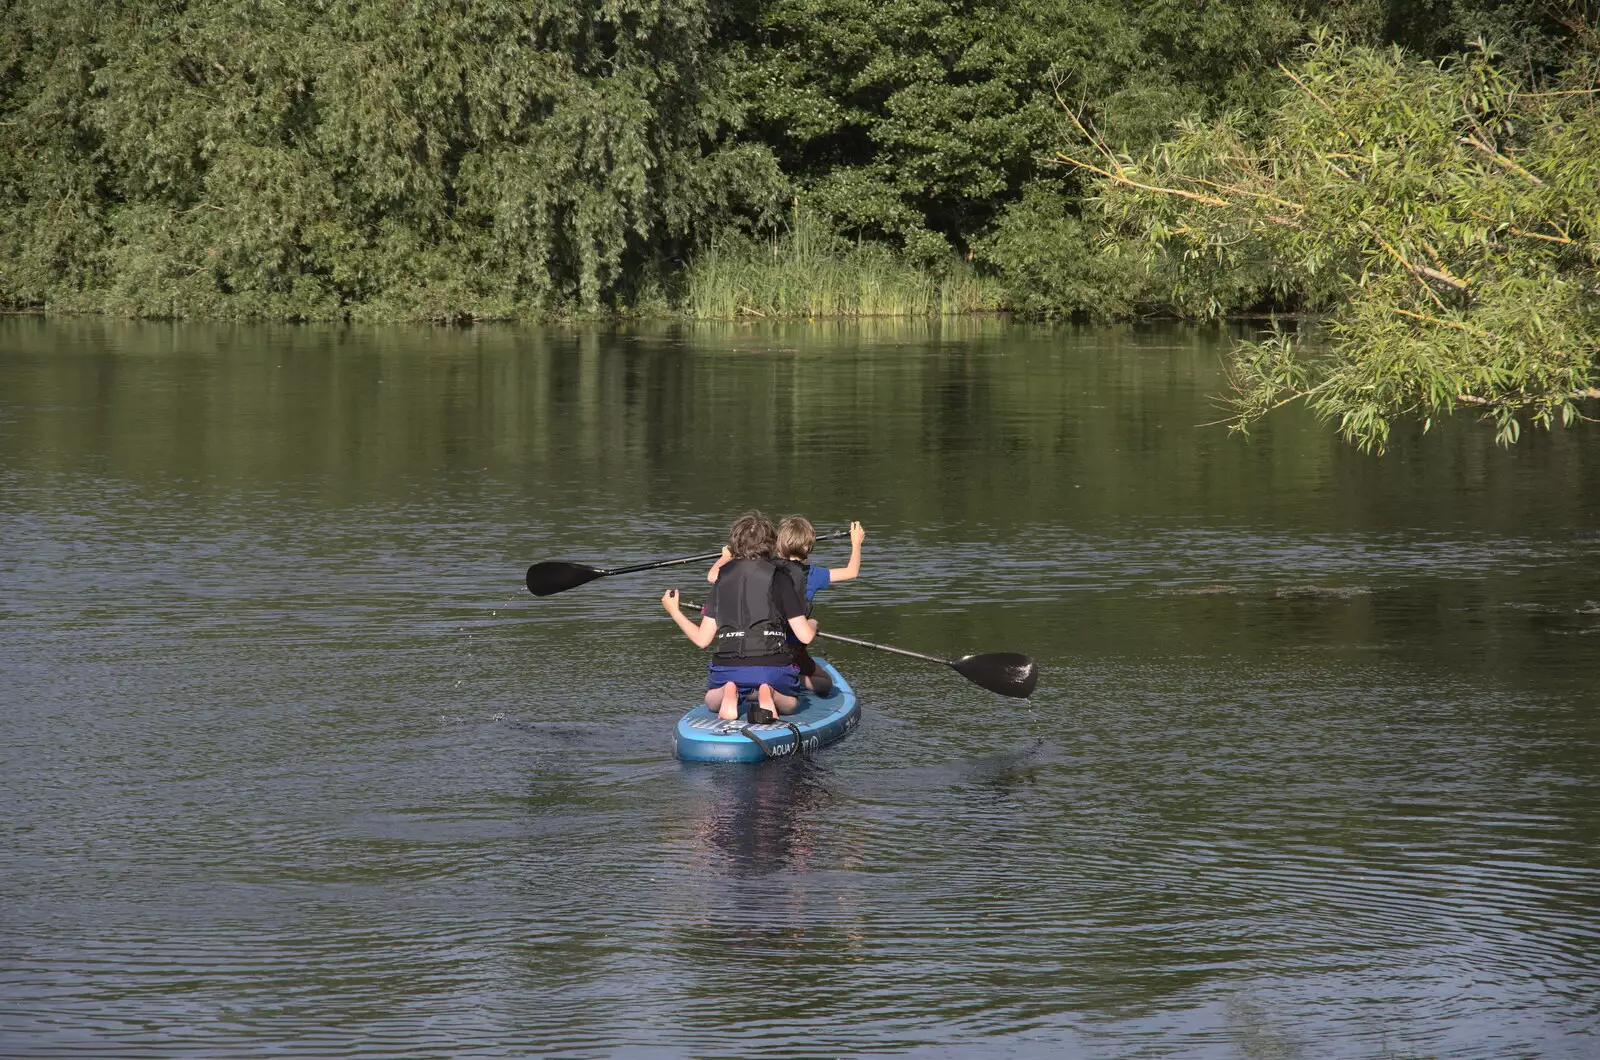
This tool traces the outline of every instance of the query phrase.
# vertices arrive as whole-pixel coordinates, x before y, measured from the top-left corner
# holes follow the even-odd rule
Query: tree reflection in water
[[[815,761],[804,757],[778,759],[751,765],[686,763],[684,768],[709,771],[713,796],[706,801],[695,835],[706,851],[720,853],[727,874],[742,879],[763,877],[787,868],[804,872],[815,845],[816,813],[832,799],[826,784],[830,771]]]

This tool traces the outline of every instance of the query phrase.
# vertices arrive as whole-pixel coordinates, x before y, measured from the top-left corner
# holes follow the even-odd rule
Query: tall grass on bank
[[[936,316],[995,311],[1002,305],[999,284],[956,257],[937,269],[917,265],[880,243],[855,243],[838,236],[803,210],[796,210],[786,231],[765,241],[731,233],[711,242],[688,268],[683,310],[697,319],[896,316]]]

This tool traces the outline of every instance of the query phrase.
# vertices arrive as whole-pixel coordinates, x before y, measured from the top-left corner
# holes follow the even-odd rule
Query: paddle
[[[826,632],[818,629],[817,636],[846,643],[947,665],[972,683],[1003,696],[1021,699],[1029,699],[1039,680],[1039,669],[1031,656],[1015,653],[993,653],[971,654],[952,660],[877,643],[853,637]],[[702,605],[679,597],[680,608],[699,609]]]
[[[564,592],[600,578],[718,559],[722,553],[718,551],[687,557],[654,561],[617,568],[599,568],[584,564],[561,561],[546,561],[534,564],[528,568],[525,579],[528,590],[535,596],[544,597]],[[818,535],[818,540],[845,538],[850,534],[847,530]]]
[[[970,654],[951,660],[846,636],[818,630],[817,635],[829,639],[947,665],[973,683],[995,693],[1012,698],[1027,699],[1036,688],[1039,678],[1039,669],[1031,656],[1015,653],[994,653]]]

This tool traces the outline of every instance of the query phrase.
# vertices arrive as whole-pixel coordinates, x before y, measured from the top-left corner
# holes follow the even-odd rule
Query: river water
[[[1042,328],[1000,323],[437,330],[222,327],[0,319],[0,1053],[8,1057],[471,1056],[1498,1058],[1600,1056],[1600,433],[1536,434],[1509,452],[1467,422],[1400,435],[1389,457],[1364,457],[1291,409],[1244,442],[1210,426],[1226,335],[1211,330]],[[813,759],[751,767],[682,765],[671,757],[672,722],[703,687],[703,662],[656,602],[664,587],[704,585],[698,568],[615,578],[537,601],[520,588],[524,567],[547,557],[615,564],[710,551],[745,507],[868,526],[863,577],[819,598],[824,627],[926,652],[1028,651],[1045,675],[1031,703],[1004,702],[940,667],[842,645],[830,654],[862,695],[862,727]]]

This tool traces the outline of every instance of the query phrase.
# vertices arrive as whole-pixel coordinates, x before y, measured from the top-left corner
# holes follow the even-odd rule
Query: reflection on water
[[[1364,458],[1300,417],[1272,420],[1249,445],[1207,428],[1224,335],[1196,330],[1029,328],[996,321],[568,330],[233,328],[0,319],[0,1055],[69,1057],[527,1055],[1418,1057],[1590,1057],[1600,1014],[1600,761],[1592,682],[1600,628],[1600,455],[1593,433],[1542,434],[1507,452],[1455,424]],[[661,589],[699,584],[697,568],[615,578],[535,601],[519,581],[538,558],[624,563],[714,548],[732,514],[749,505],[869,528],[863,577],[822,596],[818,614],[835,631],[942,655],[1023,650],[1046,674],[1031,703],[1000,700],[942,667],[839,645],[831,655],[863,699],[862,727],[816,757],[745,768],[678,764],[669,757],[672,723],[703,688],[703,661],[660,614]]]
[[[826,785],[827,769],[807,757],[774,760],[739,769],[688,763],[684,764],[685,777],[695,784],[709,784],[710,792],[703,805],[705,815],[695,829],[697,841],[720,856],[713,864],[733,878],[758,879],[789,868],[804,873],[813,847],[817,816],[826,810],[830,801]],[[758,907],[765,896],[758,890],[741,896]]]

